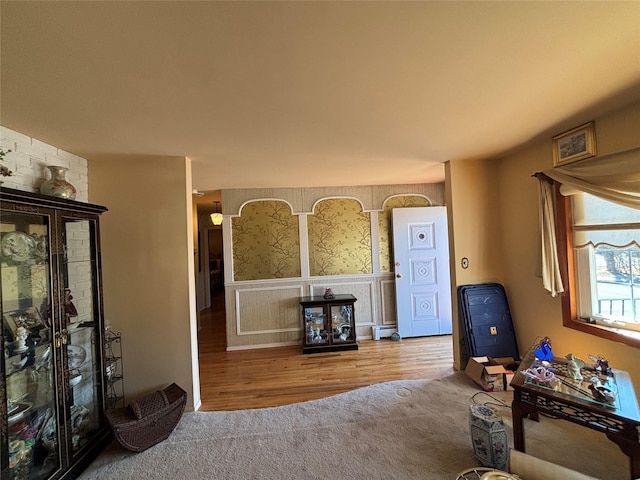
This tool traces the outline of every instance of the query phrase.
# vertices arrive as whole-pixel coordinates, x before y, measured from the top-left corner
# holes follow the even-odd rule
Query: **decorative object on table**
[[[72,301],[73,297],[69,288],[65,288],[64,291],[64,302],[63,300],[66,321],[67,325],[71,322],[70,317],[77,317],[78,313],[76,308]]]
[[[559,167],[576,161],[595,156],[596,151],[595,125],[593,121],[553,137],[553,153],[554,167]]]
[[[594,363],[593,367],[596,372],[607,375],[611,373],[611,369],[609,365],[609,361],[602,356],[589,354],[588,356]]]
[[[503,419],[496,409],[491,407],[490,405],[500,406],[509,408],[507,404],[484,392],[479,392],[472,397],[472,402],[470,406],[469,420],[471,439],[476,459],[484,466],[502,470],[506,469],[509,449],[508,438]],[[476,396],[480,394],[487,395],[491,400],[482,404],[476,403]]]
[[[51,178],[47,180],[41,185],[40,190],[42,194],[60,198],[74,200],[76,197],[76,190],[74,186],[66,180],[66,173],[69,169],[67,167],[57,166],[47,166],[51,174]]]
[[[0,176],[7,177],[7,176],[11,176],[13,173],[9,168],[4,165],[0,165]],[[0,161],[4,161],[7,154],[11,152],[13,150],[9,150],[11,149],[5,151],[4,149],[0,148]]]
[[[335,296],[331,288],[326,288],[326,289],[324,293],[324,298],[327,299],[334,299],[335,297]]]
[[[135,452],[140,452],[166,439],[171,433],[179,422],[184,411],[187,395],[185,391],[174,383],[164,389],[144,397],[137,401],[132,402],[126,407],[106,411],[107,418],[113,429],[116,438],[122,446]]]
[[[551,341],[549,337],[544,337],[540,342],[539,347],[534,350],[534,355],[540,360],[544,362],[551,362],[553,359],[553,353],[551,347]]]
[[[592,392],[595,399],[602,402],[609,404],[613,404],[617,396],[617,392],[613,384],[609,382],[605,384],[598,379],[589,385],[589,388]]]
[[[530,367],[522,371],[522,374],[543,384],[547,384],[552,383],[557,381],[557,378],[553,372],[543,366],[538,366],[536,367]]]
[[[573,380],[580,381],[584,378],[581,373],[581,368],[587,364],[583,360],[575,356],[571,352],[564,357],[568,360],[567,365],[567,376]]]

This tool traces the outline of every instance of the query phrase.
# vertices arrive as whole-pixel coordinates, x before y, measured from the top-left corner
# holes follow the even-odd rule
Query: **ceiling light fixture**
[[[223,220],[223,216],[221,212],[218,207],[220,202],[217,201],[213,203],[216,205],[215,210],[215,212],[210,215],[211,220],[213,224],[217,226],[222,224]]]
[[[196,189],[194,189],[193,188],[192,193],[195,197],[202,197],[204,196],[204,192],[201,192]]]

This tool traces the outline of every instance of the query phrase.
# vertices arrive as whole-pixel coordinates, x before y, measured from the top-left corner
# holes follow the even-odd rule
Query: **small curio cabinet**
[[[105,415],[105,378],[103,313],[98,216],[107,209],[100,206],[4,188],[0,194],[0,292],[1,318],[0,339],[4,353],[0,359],[0,477],[4,480],[74,479],[112,438]]]
[[[327,298],[323,296],[312,296],[299,298],[302,310],[303,336],[303,353],[311,353],[331,351],[357,350],[356,334],[354,312],[354,304],[357,299],[348,293]]]

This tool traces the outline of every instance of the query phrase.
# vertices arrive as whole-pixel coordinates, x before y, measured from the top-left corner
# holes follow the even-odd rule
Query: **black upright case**
[[[469,357],[488,356],[496,358],[501,357],[512,357],[515,361],[520,359],[510,311],[504,287],[497,283],[458,286],[458,300],[464,340],[466,350]]]

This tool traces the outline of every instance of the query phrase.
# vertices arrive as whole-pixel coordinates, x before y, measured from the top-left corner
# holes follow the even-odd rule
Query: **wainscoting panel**
[[[395,292],[395,280],[381,280],[380,283],[382,307],[382,312],[381,325],[390,326],[395,326],[397,323],[396,315]]]
[[[394,282],[390,273],[382,275],[360,275],[356,277],[343,276],[307,278],[297,282],[289,280],[276,280],[232,283],[225,285],[227,317],[227,346],[229,350],[270,347],[283,345],[302,344],[302,329],[301,310],[299,299],[304,296],[322,296],[327,288],[331,288],[334,294],[353,294],[358,300],[354,303],[357,339],[372,339],[372,326],[378,326],[394,329],[396,324],[395,317],[395,305]]]
[[[298,299],[302,293],[302,287],[281,286],[283,287],[269,287],[240,289],[236,290],[236,309],[236,329],[237,335],[243,335],[264,334],[295,331],[299,332],[301,328]]]

